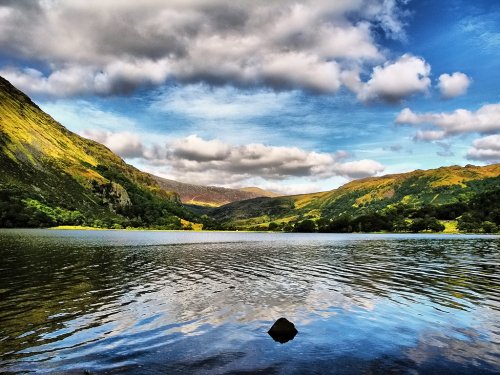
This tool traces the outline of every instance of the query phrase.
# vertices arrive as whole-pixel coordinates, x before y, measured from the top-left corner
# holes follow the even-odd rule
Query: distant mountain
[[[380,215],[392,222],[398,218],[403,229],[405,225],[411,226],[416,219],[435,217],[440,220],[467,220],[477,227],[488,221],[500,226],[500,163],[481,167],[470,165],[465,167],[455,166],[368,178],[353,181],[331,191],[310,194],[273,198],[258,198],[247,201],[236,202],[214,209],[208,213],[216,220],[225,223],[226,227],[241,229],[266,229],[272,222],[274,227],[292,229],[287,223],[297,223],[309,219],[313,221],[316,229],[327,228],[333,222],[336,226],[339,218],[347,222],[346,228],[353,224],[368,228],[363,221],[360,225],[358,218],[373,222],[378,220]],[[393,230],[387,226],[381,229]],[[473,211],[473,218],[468,216]]]
[[[62,224],[81,224],[108,227],[113,226],[155,226],[165,228],[181,228],[181,220],[195,220],[192,214],[181,205],[178,194],[164,190],[154,178],[127,164],[105,146],[72,133],[44,112],[28,97],[0,76],[0,226],[48,226]]]
[[[258,197],[271,197],[279,195],[256,187],[251,187],[239,189],[232,189],[220,187],[189,184],[176,181],[155,176],[152,176],[159,184],[163,189],[176,192],[180,197],[182,203],[193,205],[207,206],[216,207],[227,204],[232,202],[246,200]]]
[[[274,192],[262,189],[258,187],[246,187],[238,189],[239,190],[256,194],[257,195],[260,197],[276,197],[281,196],[284,194],[279,194]]]

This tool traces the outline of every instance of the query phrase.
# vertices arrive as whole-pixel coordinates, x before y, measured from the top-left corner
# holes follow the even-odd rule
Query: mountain
[[[203,229],[265,229],[295,231],[399,231],[442,230],[444,225],[464,231],[494,232],[500,229],[500,164],[485,166],[454,166],[355,180],[331,191],[291,196],[272,197],[273,194],[256,188],[230,189],[185,184],[152,176],[129,165],[105,146],[72,133],[45,113],[27,96],[0,76],[0,227],[41,227],[57,225],[88,225],[96,227],[140,227],[174,229],[203,225]],[[230,202],[219,207],[185,207],[180,201],[215,206]]]
[[[182,228],[181,219],[187,221],[197,219],[181,205],[178,194],[164,190],[153,177],[127,164],[105,146],[72,133],[44,112],[28,97],[0,76],[0,226],[48,226],[62,224],[81,224],[107,227],[138,226],[169,228]]]
[[[258,187],[245,187],[238,189],[238,190],[255,194],[259,197],[275,197],[282,196],[282,194],[280,194],[270,191],[262,189]]]
[[[220,187],[189,184],[176,181],[155,176],[152,176],[163,189],[176,192],[180,197],[182,203],[193,205],[216,207],[224,205],[232,202],[246,200],[258,197],[270,197],[277,196],[277,194],[255,187],[251,187],[239,189],[232,189]]]
[[[482,226],[484,222],[500,225],[500,163],[481,167],[470,165],[463,167],[455,166],[368,178],[352,181],[337,189],[325,192],[274,198],[258,198],[247,201],[232,203],[212,210],[208,213],[216,220],[225,224],[227,228],[246,229],[267,229],[271,224],[273,228],[292,230],[301,222],[310,219],[314,223],[314,228],[327,231],[350,231],[357,228],[388,230],[396,230],[395,221],[404,230],[421,223],[415,219],[433,218],[444,221],[461,221],[464,228],[467,224],[464,220],[474,227]],[[373,228],[373,222],[379,222],[382,228]]]

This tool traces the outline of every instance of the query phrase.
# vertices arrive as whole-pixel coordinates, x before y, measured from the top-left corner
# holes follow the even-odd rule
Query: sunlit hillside
[[[259,198],[244,202],[236,202],[214,210],[213,216],[237,228],[246,228],[250,227],[265,228],[272,222],[286,226],[287,223],[310,219],[328,221],[346,215],[352,218],[377,213],[387,213],[393,210],[419,211],[427,207],[451,207],[455,205],[467,204],[483,194],[494,197],[500,195],[500,163],[482,167],[470,165],[465,167],[453,166],[429,170],[417,170],[413,172],[354,180],[332,191],[278,198]],[[485,214],[493,210],[498,211],[498,204],[482,208]],[[459,215],[450,219],[456,219]]]
[[[0,189],[2,209],[1,226],[46,226],[71,223],[102,226],[130,226],[157,225],[167,227],[180,227],[180,217],[189,219],[193,216],[181,206],[175,193],[163,190],[151,176],[129,165],[103,145],[81,137],[69,131],[45,113],[27,96],[0,76]]]

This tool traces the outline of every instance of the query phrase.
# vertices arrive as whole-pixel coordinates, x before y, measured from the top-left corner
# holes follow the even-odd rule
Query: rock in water
[[[270,329],[268,333],[274,340],[282,344],[294,339],[294,338],[298,332],[293,323],[282,317],[277,320]]]

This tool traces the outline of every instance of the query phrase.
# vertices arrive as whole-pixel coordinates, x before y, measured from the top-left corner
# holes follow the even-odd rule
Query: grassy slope
[[[112,180],[112,176],[118,176],[113,187],[116,193],[122,193],[122,203],[126,203],[130,199],[122,186],[124,182],[135,190],[138,197],[142,195],[175,203],[178,198],[176,194],[163,190],[151,176],[129,165],[103,145],[81,137],[69,131],[45,113],[28,97],[0,76],[0,186],[11,186],[49,204],[75,209],[99,216],[106,215],[116,216],[107,204],[103,204],[103,197],[96,193],[92,183],[104,186]]]
[[[463,201],[467,201],[477,193],[483,191],[497,189],[500,184],[500,163],[483,167],[471,166],[462,167],[456,166],[445,167],[429,170],[417,170],[413,172],[361,179],[350,182],[337,189],[331,191],[277,198],[259,198],[248,201],[233,203],[211,211],[211,215],[217,219],[238,227],[243,228],[271,222],[285,222],[302,217],[318,218],[323,217],[336,217],[342,214],[347,213],[355,216],[383,209],[399,203],[416,207],[428,204],[439,205]]]
[[[468,199],[477,191],[490,187],[498,186],[500,174],[500,163],[482,167],[469,165],[465,167],[453,166],[427,170],[417,170],[413,172],[361,179],[350,182],[337,189],[322,195],[317,199],[313,196],[308,195],[298,198],[302,203],[302,207],[306,210],[320,209],[328,215],[337,215],[346,211],[351,211],[354,207],[360,210],[367,209],[379,209],[391,204],[401,203],[418,206],[424,204],[445,204]]]

